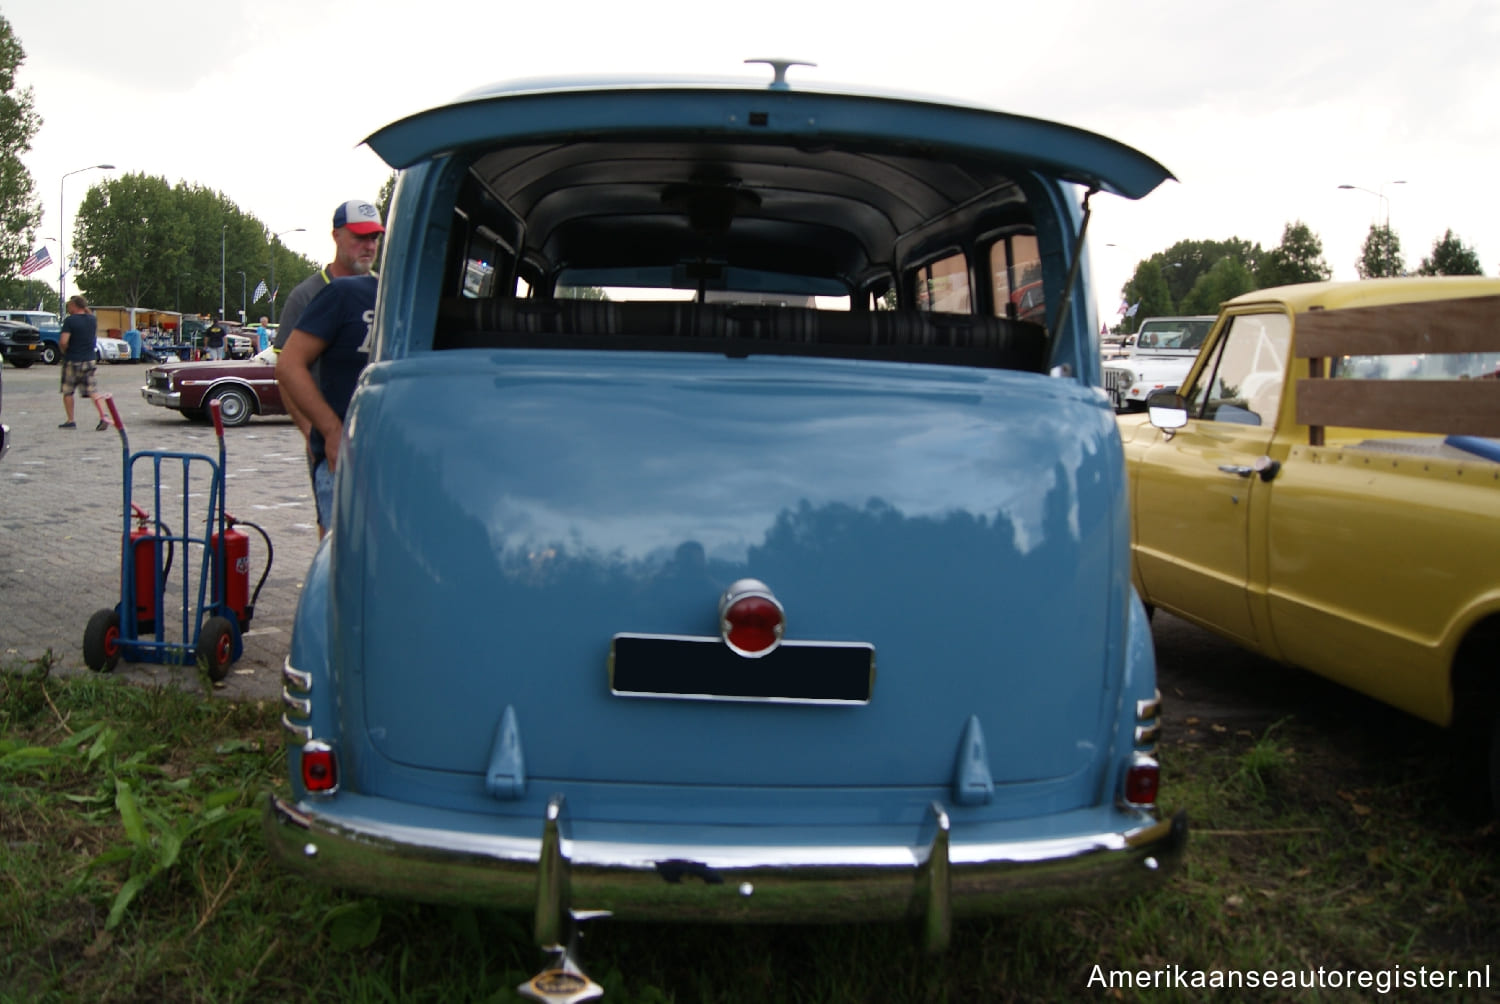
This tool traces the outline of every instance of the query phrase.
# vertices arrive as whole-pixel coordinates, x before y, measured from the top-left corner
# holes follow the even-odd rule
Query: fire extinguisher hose
[[[274,551],[270,537],[262,527],[252,522],[230,517],[230,525],[251,527],[260,534],[266,545],[267,555],[263,571],[248,603],[245,612],[245,619],[247,623],[253,618],[256,601],[273,565]]]
[[[164,588],[172,567],[175,550],[172,540],[166,540],[167,550],[165,564],[161,574],[161,581]],[[157,521],[162,536],[170,538],[172,534],[171,528],[165,522]]]

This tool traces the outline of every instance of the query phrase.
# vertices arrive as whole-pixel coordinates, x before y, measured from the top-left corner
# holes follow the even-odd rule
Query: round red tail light
[[[746,579],[733,583],[720,599],[721,635],[730,649],[742,656],[756,658],[770,654],[780,643],[783,635],[785,619],[784,610],[766,585],[758,580]]]

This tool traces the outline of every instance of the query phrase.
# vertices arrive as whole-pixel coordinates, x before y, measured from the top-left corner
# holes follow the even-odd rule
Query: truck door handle
[[[1275,478],[1281,467],[1280,463],[1267,456],[1262,456],[1255,461],[1253,465],[1219,465],[1218,470],[1224,473],[1230,474],[1243,478],[1247,478],[1258,474],[1262,482],[1268,482]]]

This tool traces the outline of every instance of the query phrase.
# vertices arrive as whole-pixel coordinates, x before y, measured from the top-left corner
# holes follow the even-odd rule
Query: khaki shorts
[[[92,398],[97,396],[98,390],[96,375],[96,362],[92,360],[86,361],[72,361],[64,360],[62,364],[61,379],[61,393],[65,396],[73,395],[76,389],[81,388],[81,396]]]

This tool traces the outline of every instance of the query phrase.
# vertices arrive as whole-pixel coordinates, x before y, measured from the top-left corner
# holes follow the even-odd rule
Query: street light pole
[[[222,321],[225,311],[225,252],[227,236],[227,224],[224,224],[221,230],[221,302],[218,317]]]
[[[66,178],[72,175],[95,169],[113,170],[114,164],[98,164],[64,173],[60,181],[59,204],[60,215],[59,220],[60,244],[59,257],[59,320],[66,316],[65,303],[65,279],[67,268],[67,260],[65,250],[65,215],[66,211],[64,195]]]
[[[1376,196],[1384,208],[1384,227],[1389,230],[1390,222],[1390,203],[1384,192],[1384,188],[1387,184],[1394,185],[1405,185],[1405,180],[1395,180],[1381,183],[1379,191],[1373,191],[1362,187],[1349,184],[1341,184],[1336,187],[1342,190],[1358,190]]]
[[[240,313],[240,320],[242,325],[245,323],[247,310],[246,295],[246,272],[237,270],[242,279],[242,307]]]
[[[305,232],[305,228],[298,227],[273,234],[270,244],[270,323],[275,324],[275,318],[277,289],[275,279],[275,254],[277,242],[280,236],[294,232]]]

